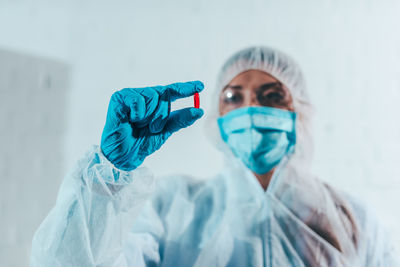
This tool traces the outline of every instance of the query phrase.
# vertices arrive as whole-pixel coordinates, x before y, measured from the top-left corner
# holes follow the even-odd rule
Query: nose
[[[245,101],[244,105],[247,106],[260,106],[260,104],[256,96],[252,94],[253,95],[247,95]]]

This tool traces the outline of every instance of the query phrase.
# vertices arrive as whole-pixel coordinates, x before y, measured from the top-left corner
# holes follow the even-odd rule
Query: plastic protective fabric
[[[98,148],[93,148],[79,163],[75,171],[70,174],[62,184],[56,204],[34,236],[30,267],[85,266],[208,266],[371,266],[398,266],[397,256],[381,227],[363,207],[351,198],[316,179],[305,175],[290,167],[290,159],[285,159],[278,165],[267,191],[262,190],[257,180],[240,161],[232,158],[231,167],[212,179],[198,181],[190,177],[178,176],[155,180],[145,168],[141,167],[131,172],[118,171],[100,152]]]
[[[227,165],[223,172],[215,177],[199,181],[192,177],[178,176],[154,180],[150,172],[141,166],[130,173],[117,169],[105,158],[97,147],[93,148],[78,164],[75,170],[64,180],[55,206],[34,235],[31,258],[31,267],[86,266],[275,266],[400,266],[398,257],[388,236],[367,209],[352,198],[311,176],[306,168],[311,152],[309,129],[310,107],[301,73],[296,64],[285,55],[270,48],[256,47],[237,52],[225,65],[221,73],[210,118],[215,128],[208,127],[208,131],[223,144],[217,127],[219,90],[236,75],[248,69],[260,69],[272,74],[288,87],[294,99],[295,111],[298,115],[296,126],[297,141],[295,153],[289,158],[284,158],[277,166],[268,189],[264,191],[257,180],[244,164],[225,149]]]
[[[129,171],[134,169],[141,165],[146,157],[159,149],[170,136],[179,129],[189,126],[203,115],[203,110],[196,108],[187,108],[170,112],[171,108],[171,103],[177,99],[190,96],[203,90],[204,86],[202,82],[198,81],[179,83],[172,84],[165,86],[160,86],[141,88],[126,88],[117,92],[112,95],[109,105],[106,122],[102,135],[101,144],[102,153],[117,167],[122,170]]]
[[[296,140],[295,129],[296,113],[281,109],[269,107],[255,107],[245,107],[233,110],[218,119],[222,139],[226,142],[235,155],[251,170],[258,174],[265,174],[275,167],[285,155],[293,152]]]

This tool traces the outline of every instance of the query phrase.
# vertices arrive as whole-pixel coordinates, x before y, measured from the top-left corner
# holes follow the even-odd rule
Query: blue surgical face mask
[[[240,158],[249,169],[258,174],[262,174],[266,173],[275,167],[281,160],[285,156],[293,152],[296,139],[295,129],[296,113],[280,109],[268,107],[245,107],[234,110],[219,118],[218,123],[222,138],[228,145],[236,157]]]

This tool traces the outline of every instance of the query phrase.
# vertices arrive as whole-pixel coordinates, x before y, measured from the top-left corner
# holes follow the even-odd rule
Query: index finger
[[[191,96],[202,91],[204,88],[204,84],[200,81],[193,81],[189,82],[179,83],[174,83],[166,86],[162,89],[169,92],[171,101],[175,101],[177,99]]]

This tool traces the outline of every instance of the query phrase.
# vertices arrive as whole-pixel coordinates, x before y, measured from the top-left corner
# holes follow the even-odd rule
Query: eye
[[[243,101],[243,97],[241,93],[237,91],[229,89],[228,89],[224,91],[222,97],[224,103],[226,104],[230,104],[237,105],[242,103]]]
[[[287,94],[280,86],[274,85],[275,86],[270,86],[267,88],[263,88],[259,91],[257,95],[257,99],[260,104],[264,106],[273,106],[271,107],[278,106],[285,106],[290,102],[290,98]]]
[[[264,106],[269,106],[282,104],[284,100],[285,96],[280,92],[274,91],[268,91],[257,95],[257,99],[260,104]]]
[[[265,95],[263,98],[270,102],[276,103],[280,103],[284,98],[284,96],[279,92],[272,92]]]

